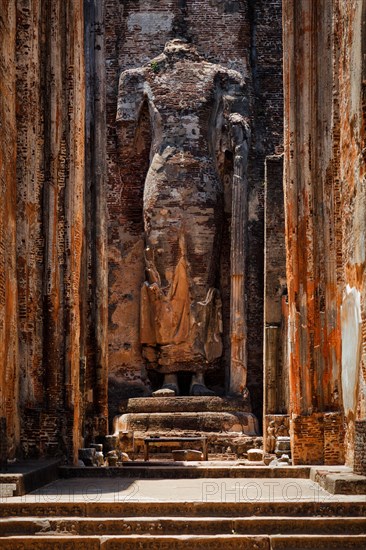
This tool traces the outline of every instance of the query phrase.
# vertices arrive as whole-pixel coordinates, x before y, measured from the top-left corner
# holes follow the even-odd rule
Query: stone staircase
[[[49,549],[68,550],[75,549],[172,550],[176,549],[245,550],[343,550],[364,549],[366,545],[366,502],[255,502],[135,502],[76,502],[0,503],[0,538],[0,549],[5,550]]]
[[[15,483],[4,482],[0,482],[0,499],[10,497],[16,495],[17,489],[17,484]]]
[[[328,468],[324,470],[289,466],[270,468],[260,464],[248,465],[246,461],[178,463],[130,461],[117,468],[84,468],[64,466],[57,470],[61,478],[29,495],[29,490],[55,478],[55,464],[40,467],[38,463],[27,469],[2,475],[4,492],[0,497],[0,550],[185,550],[360,550],[366,548],[366,495],[359,495],[364,489],[363,480],[355,479],[350,472]],[[141,438],[150,431],[151,421],[144,423],[147,415],[153,415],[158,427],[169,431],[168,420],[171,415],[179,418],[182,400],[170,400],[166,403],[149,399],[150,412],[146,413],[145,402],[130,399],[125,414],[132,415],[129,420],[137,423],[143,420]],[[287,502],[285,492],[275,498],[270,491],[267,498],[251,501],[235,488],[254,485],[274,488],[282,483],[288,483],[303,488],[310,481],[319,487],[319,492],[304,493],[302,497]],[[182,427],[193,430],[191,419],[211,415],[227,413],[234,416],[239,408],[236,403],[216,399],[200,400],[198,413],[193,410],[197,405],[197,401],[186,400]],[[343,493],[346,481],[358,487],[352,496],[346,495],[339,497],[324,493],[327,481],[334,486],[334,492]],[[229,437],[231,446],[236,438],[252,437],[244,434],[216,432],[219,437]],[[222,484],[226,484],[223,492],[211,500],[209,486],[222,490]],[[17,494],[22,496],[12,497],[15,488],[6,486],[17,480]],[[133,492],[134,483],[141,483],[141,492]],[[201,491],[200,483],[205,484],[206,492]],[[166,421],[160,423],[161,413]]]

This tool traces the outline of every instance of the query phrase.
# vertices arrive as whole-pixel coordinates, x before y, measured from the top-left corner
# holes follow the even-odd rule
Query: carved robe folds
[[[144,283],[141,293],[141,341],[144,345],[144,354],[147,360],[152,363],[158,363],[160,372],[173,372],[177,370],[192,369],[192,361],[198,370],[201,365],[219,358],[222,353],[222,338],[221,302],[219,290],[213,288],[209,289],[205,301],[193,303],[188,280],[186,257],[182,256],[175,270],[173,282],[166,296],[158,283]]]

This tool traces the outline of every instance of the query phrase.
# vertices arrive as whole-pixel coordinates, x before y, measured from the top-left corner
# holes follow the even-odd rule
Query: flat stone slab
[[[76,518],[80,517],[91,518],[112,518],[159,517],[231,517],[250,518],[254,516],[272,517],[276,516],[297,517],[311,516],[326,517],[366,517],[366,501],[345,500],[338,497],[336,501],[328,502],[324,499],[316,501],[307,500],[277,501],[264,500],[250,501],[234,501],[236,491],[232,491],[231,501],[212,500],[206,501],[186,501],[177,494],[175,501],[156,500],[160,497],[156,483],[150,499],[144,499],[141,493],[139,501],[137,491],[140,487],[131,484],[123,494],[117,493],[118,488],[114,482],[115,491],[109,496],[100,491],[101,487],[96,485],[79,486],[80,494],[70,494],[71,487],[66,487],[63,494],[59,487],[57,495],[49,489],[49,493],[27,495],[27,502],[13,501],[22,497],[14,497],[0,503],[0,517],[5,518],[13,517],[22,518],[37,516],[41,519],[63,517]],[[175,488],[171,486],[170,490],[171,496]]]
[[[201,451],[190,449],[182,450],[178,449],[180,450],[173,450],[172,453],[174,461],[199,461],[203,459],[203,454]]]
[[[199,432],[233,432],[252,436],[259,435],[257,419],[251,413],[241,412],[162,412],[157,413],[130,413],[124,414],[114,419],[114,425],[115,433],[120,431],[124,432],[133,431],[155,431],[161,435],[168,430],[195,430]]]
[[[223,446],[233,445],[234,447],[239,446],[244,446],[246,451],[255,445],[260,446],[263,444],[263,440],[262,436],[255,435],[249,436],[241,433],[233,432],[214,432],[195,430],[187,430],[169,429],[158,431],[160,430],[151,430],[143,431],[137,430],[133,432],[135,443],[140,440],[142,441],[147,437],[155,437],[158,435],[162,437],[190,437],[201,436],[207,437],[208,440],[212,445]],[[132,431],[128,433],[132,435]]]
[[[354,474],[330,474],[326,477],[326,481],[324,487],[327,491],[333,494],[366,494],[366,476],[362,476]]]
[[[235,397],[231,398],[229,397],[207,396],[198,397],[188,396],[160,397],[131,398],[121,401],[119,408],[120,413],[153,413],[176,412],[233,412],[237,411],[244,412],[251,412],[250,402],[242,398]]]
[[[0,538],[0,546],[2,550],[25,550],[29,549],[46,550],[57,546],[57,550],[121,550],[140,550],[144,548],[154,550],[178,550],[182,549],[199,550],[205,548],[212,550],[280,550],[316,550],[321,546],[323,550],[358,550],[366,546],[366,535],[344,535],[328,536],[315,535],[310,536],[276,535],[271,536],[261,535],[240,535],[236,534],[226,535],[164,535],[156,536],[152,535],[104,536],[85,537],[69,536],[58,532],[54,536],[38,536]]]
[[[213,550],[239,550],[270,550],[269,542],[269,538],[265,536],[215,535],[211,536],[205,535],[183,535],[179,536],[161,536],[152,538],[150,537],[132,536],[127,540],[120,537],[107,539],[102,547],[111,550],[120,550],[123,542],[123,549],[131,550],[143,548],[147,544],[146,548],[153,550],[172,550],[189,549],[193,550],[205,548],[209,548]]]
[[[6,470],[0,471],[0,495],[8,496],[2,493],[10,491],[9,486],[13,486],[13,496],[19,496],[24,495],[58,478],[58,468],[60,464],[60,459],[43,459],[39,460],[19,461],[13,464],[7,466]]]
[[[0,538],[0,546],[2,550],[25,550],[29,549],[48,550],[56,544],[58,550],[94,550],[98,549],[109,550],[139,550],[143,549],[160,550],[173,550],[188,549],[193,550],[207,548],[214,550],[270,550],[270,544],[269,537],[263,536],[217,535],[201,535],[161,536],[147,536],[135,535],[115,537],[111,536],[99,537],[76,537],[59,534],[52,537],[29,537],[25,539],[20,537]]]
[[[66,535],[80,535],[84,536],[107,535],[123,535],[138,534],[142,535],[203,534],[250,534],[254,535],[261,534],[322,534],[335,535],[347,532],[354,534],[365,534],[366,528],[366,518],[343,517],[339,518],[315,517],[252,517],[242,518],[230,517],[226,518],[218,517],[201,518],[197,517],[152,517],[120,518],[77,518],[57,517],[42,518],[34,517],[0,519],[0,537],[25,535],[30,536],[56,534],[60,531]]]
[[[263,461],[263,454],[264,454],[262,449],[258,449],[254,448],[255,449],[249,449],[247,453],[248,459],[250,461]]]
[[[328,492],[335,495],[366,495],[366,476],[358,475],[353,473],[350,468],[344,467],[338,467],[338,471],[335,466],[329,470],[325,467],[319,468],[313,467],[311,470],[311,479],[315,481]]]
[[[57,548],[57,550],[98,550],[102,549],[100,537],[85,537],[67,536],[60,534],[48,537],[46,536],[30,536],[26,538],[22,537],[18,537],[0,538],[0,549],[5,550],[49,550],[53,548]]]
[[[270,550],[319,550],[320,547],[323,550],[360,550],[366,547],[366,535],[337,535],[333,536],[327,535],[303,535],[299,536],[287,535],[279,535],[270,537]]]
[[[202,507],[211,513],[215,510],[215,515],[227,515],[227,513],[220,514],[228,504],[234,508],[238,505],[239,515],[244,516],[246,507],[250,515],[261,515],[259,505],[266,504],[273,506],[271,515],[283,515],[284,510],[292,515],[303,515],[296,512],[298,504],[311,515],[358,516],[358,513],[351,513],[352,506],[360,507],[366,516],[366,500],[364,495],[331,495],[317,484],[308,479],[255,477],[241,478],[212,478],[207,471],[206,477],[193,479],[177,478],[164,479],[129,477],[84,479],[80,478],[60,479],[23,497],[11,497],[0,503],[0,517],[4,517],[4,508],[15,506],[20,515],[43,515],[35,511],[39,506],[57,511],[57,515],[63,515],[63,507],[75,509],[75,515],[85,516],[90,513],[92,517],[120,513],[119,504],[123,514],[129,515],[126,510],[132,505],[134,515],[164,515],[167,510],[172,511],[177,505],[177,516],[182,513],[184,506],[188,506],[186,516],[202,515]],[[164,505],[168,506],[164,512]],[[5,515],[18,515],[15,513]]]
[[[98,468],[92,467],[62,466],[59,470],[61,477],[66,479],[77,478],[83,479],[90,478],[102,479],[109,478],[131,478],[152,479],[174,479],[225,478],[230,479],[237,478],[282,479],[286,478],[297,479],[309,479],[310,467],[306,466],[288,466],[279,468],[262,465],[242,465],[241,461],[237,462],[211,462],[201,461],[193,463],[179,462],[159,462],[131,461],[119,467],[112,467]]]

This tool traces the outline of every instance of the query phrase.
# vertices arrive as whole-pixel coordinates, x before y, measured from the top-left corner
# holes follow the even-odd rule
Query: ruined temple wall
[[[108,271],[107,250],[106,171],[106,85],[104,3],[94,0],[84,0],[85,36],[85,197],[84,205],[85,223],[84,269],[82,277],[87,283],[84,294],[82,325],[85,336],[83,348],[84,368],[85,374],[82,378],[82,389],[84,396],[83,410],[85,423],[85,435],[88,440],[94,437],[95,433],[104,434],[107,428],[108,404],[107,388],[108,384]]]
[[[277,0],[254,0],[249,2],[249,13],[251,20],[251,63],[253,94],[253,125],[252,162],[249,167],[248,212],[248,251],[246,296],[247,300],[248,350],[248,385],[252,397],[253,411],[259,419],[263,417],[263,368],[264,274],[264,252],[265,244],[264,233],[265,215],[264,211],[265,197],[265,160],[267,156],[281,153],[283,144],[283,90],[282,67],[282,2]],[[271,210],[269,206],[269,217]]]
[[[19,442],[20,426],[18,403],[19,388],[18,344],[16,257],[16,114],[15,93],[16,85],[15,62],[16,34],[16,13],[14,3],[10,0],[2,3],[2,9],[0,15],[0,174],[0,415],[3,430],[6,419],[8,446],[8,456],[13,458]],[[1,433],[3,454],[5,454],[4,443],[4,433]],[[4,455],[0,459],[4,460]]]
[[[29,406],[42,406],[44,397],[43,332],[43,302],[42,298],[44,238],[42,227],[42,196],[44,181],[44,100],[41,90],[44,54],[44,31],[42,27],[41,2],[17,2],[17,35],[16,66],[17,76],[16,87],[18,140],[17,141],[17,265],[19,321],[19,360],[22,372],[21,401]],[[30,67],[30,59],[34,60]]]
[[[319,430],[323,433],[322,411],[341,411],[340,390],[340,334],[339,297],[336,281],[336,242],[333,210],[336,202],[336,183],[333,153],[333,120],[337,115],[337,106],[333,101],[333,89],[335,77],[333,66],[333,8],[330,2],[318,2],[307,0],[296,2],[289,0],[283,3],[285,122],[285,194],[286,218],[287,274],[289,309],[289,350],[291,430],[295,463],[307,462],[320,463],[324,460],[324,438],[319,436]],[[339,462],[343,461],[342,442],[339,442]]]
[[[85,106],[84,23],[82,0],[62,3],[52,0],[20,0],[7,3],[1,14],[2,64],[1,68],[2,130],[1,143],[2,191],[0,227],[1,233],[1,354],[1,417],[5,408],[8,419],[8,456],[18,452],[24,456],[55,454],[76,458],[81,439],[81,425],[79,384],[81,355],[85,347],[85,316],[80,307],[85,297],[85,284],[80,278],[85,262],[86,233],[84,204]]]
[[[83,434],[90,438],[105,432],[107,408],[107,364],[110,360],[112,406],[127,393],[143,390],[147,384],[138,338],[140,286],[144,278],[142,226],[142,178],[137,169],[148,165],[148,126],[144,127],[136,158],[128,148],[122,149],[115,127],[118,76],[123,69],[140,65],[161,52],[167,39],[187,33],[205,58],[239,70],[246,77],[252,110],[252,146],[248,195],[249,201],[248,255],[253,258],[249,266],[247,282],[248,323],[248,381],[257,413],[261,417],[262,375],[264,158],[281,143],[282,127],[281,40],[281,0],[149,1],[90,0],[61,3],[55,0],[21,0],[4,4],[1,69],[4,94],[2,147],[1,258],[1,352],[7,356],[1,364],[1,415],[7,415],[10,446],[14,449],[19,444],[25,456],[60,453],[75,457],[77,447],[83,444]],[[108,280],[106,237],[108,236],[109,272]],[[231,309],[226,308],[226,326]],[[104,211],[108,200],[108,222]],[[107,341],[107,313],[110,337]]]
[[[145,148],[135,157],[131,148],[126,148],[119,142],[115,124],[118,76],[123,69],[140,66],[162,52],[165,42],[178,35],[188,35],[200,54],[209,60],[239,70],[246,78],[252,110],[252,145],[248,195],[249,220],[248,231],[248,252],[249,262],[247,281],[248,327],[248,385],[258,409],[257,414],[261,417],[262,383],[262,363],[264,200],[264,160],[266,155],[274,153],[282,138],[282,88],[281,1],[189,1],[165,0],[159,3],[106,0],[104,4],[105,15],[107,103],[108,224],[109,276],[109,343],[110,399],[112,404],[125,395],[137,395],[145,390],[147,382],[139,341],[139,301],[140,289],[145,277],[143,255],[142,192],[144,177],[141,167],[148,167]],[[229,299],[229,281],[223,283],[224,313],[224,325],[229,326]],[[228,362],[228,339],[224,356]],[[149,137],[147,133],[143,138],[148,142]]]
[[[294,463],[342,463],[346,457],[347,464],[353,464],[353,421],[356,416],[363,417],[362,405],[364,398],[362,366],[363,343],[362,324],[364,302],[363,259],[364,226],[363,125],[361,74],[362,70],[362,22],[363,2],[318,2],[314,0],[293,1],[285,0],[283,4],[285,119],[285,179],[287,274],[289,293],[289,351],[291,431]]]
[[[366,233],[365,112],[365,102],[366,8],[366,4],[363,0],[344,3],[339,0],[335,5],[336,39],[339,46],[339,151],[339,178],[341,194],[340,203],[342,238],[342,277],[339,289],[341,298],[342,362],[342,389],[343,405],[346,422],[346,463],[352,467],[355,462],[360,464],[360,447],[358,436],[362,439],[362,430],[355,430],[355,421],[366,420],[366,281],[365,277],[366,257],[365,245]],[[358,426],[366,426],[361,421]]]
[[[74,453],[80,436],[79,401],[80,327],[80,278],[84,225],[84,116],[85,110],[83,5],[81,1],[62,4],[51,1],[40,2],[21,0],[17,2],[17,111],[18,139],[17,254],[20,295],[19,306],[22,381],[21,385],[22,427],[25,453]]]

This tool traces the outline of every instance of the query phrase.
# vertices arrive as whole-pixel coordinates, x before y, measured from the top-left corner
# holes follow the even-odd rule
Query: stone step
[[[46,550],[57,547],[58,550],[119,550],[123,547],[123,550],[178,550],[182,549],[199,550],[205,548],[213,550],[318,550],[319,546],[324,550],[360,550],[366,546],[366,535],[346,535],[322,536],[302,535],[298,536],[290,535],[257,536],[225,535],[214,535],[146,536],[142,535],[81,537],[56,534],[52,537],[48,536],[18,537],[0,538],[0,546],[2,550],[25,550],[29,549]]]
[[[162,413],[130,413],[124,414],[114,419],[114,429],[116,433],[120,431],[125,432],[150,432],[155,431],[162,435],[162,432],[173,431],[173,430],[205,432],[234,432],[238,434],[244,434],[248,436],[254,436],[259,434],[258,422],[256,418],[252,413],[240,412],[200,412],[198,415],[197,412],[166,412]]]
[[[68,496],[55,493],[47,493],[37,496],[37,501],[0,501],[0,517],[5,518],[12,517],[16,518],[37,517],[43,518],[60,517],[100,518],[155,517],[178,517],[219,518],[276,516],[285,517],[366,517],[366,500],[354,502],[344,501],[291,501],[283,502],[249,501],[185,502],[134,501],[126,499],[121,501],[99,501],[93,493],[92,498],[88,500],[88,494],[79,496],[79,501],[75,500],[77,495],[71,494],[67,502],[60,499]],[[92,491],[95,491],[95,486],[91,486]]]
[[[178,396],[174,397],[154,397],[132,398],[123,400],[119,405],[119,413],[153,413],[176,412],[234,412],[250,412],[250,405],[248,401],[237,397],[220,397],[216,396],[204,397]]]
[[[0,498],[4,498],[11,497],[15,495],[16,495],[17,489],[17,484],[15,483],[1,483],[0,486]]]
[[[6,471],[0,473],[0,496],[22,496],[58,478],[58,468],[61,461],[58,459],[42,459],[38,460],[18,461],[14,464],[8,465]],[[15,486],[12,494],[3,495],[2,491],[9,491],[11,486]]]
[[[81,536],[108,535],[130,535],[134,534],[145,535],[207,535],[214,534],[229,535],[233,534],[242,535],[271,535],[280,533],[284,535],[338,535],[348,533],[355,535],[366,533],[366,518],[356,518],[344,517],[340,518],[278,517],[219,518],[201,518],[189,517],[181,518],[163,517],[149,518],[143,517],[111,519],[107,518],[54,517],[45,519],[37,517],[9,518],[0,520],[0,537],[19,536],[31,536],[40,535],[47,536],[60,534]]]
[[[359,475],[355,474],[351,471],[346,472],[344,471],[332,471],[320,470],[315,467],[311,468],[311,479],[316,482],[327,491],[332,494],[357,495],[366,494],[366,476]]]
[[[59,470],[60,477],[65,478],[98,478],[121,477],[147,479],[184,479],[213,478],[263,478],[277,479],[282,478],[309,479],[310,467],[306,466],[298,466],[268,467],[264,465],[253,466],[249,465],[239,465],[234,462],[224,464],[221,462],[197,462],[193,463],[155,462],[133,461],[124,463],[119,467],[104,467],[106,468],[62,466]]]
[[[323,550],[361,550],[366,548],[366,535],[352,535],[345,534],[341,535],[276,535],[270,536],[270,543],[269,550],[319,550],[320,547]]]

